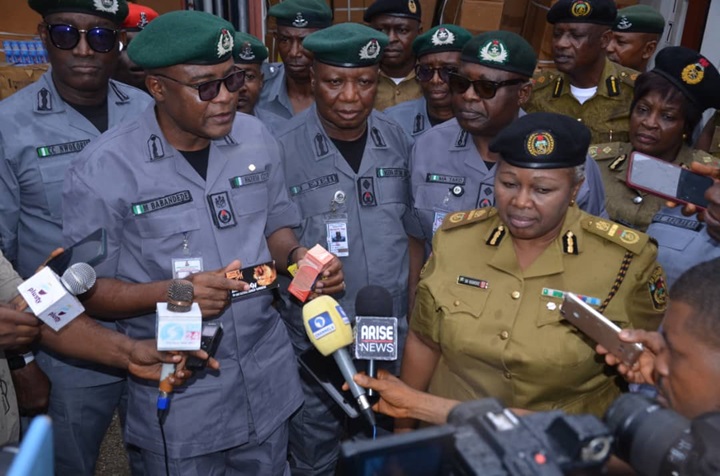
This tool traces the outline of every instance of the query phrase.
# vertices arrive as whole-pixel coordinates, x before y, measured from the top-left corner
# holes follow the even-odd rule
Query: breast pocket
[[[474,355],[482,338],[481,331],[484,312],[492,290],[475,288],[458,285],[442,288],[437,301],[443,314],[440,330],[440,341],[444,351]]]
[[[231,193],[233,203],[234,213],[239,217],[246,216],[262,212],[265,213],[268,211],[268,191],[266,187],[261,185],[252,185],[244,188],[233,189]]]
[[[451,193],[449,184],[424,183],[419,185],[414,200],[414,207],[420,210],[439,211],[447,212],[455,210],[453,207],[454,198]]]
[[[559,367],[572,368],[582,365],[595,357],[595,343],[564,318],[560,310],[562,299],[545,296],[540,296],[538,305],[536,322],[537,330],[537,340],[540,350],[539,354],[546,363]]]
[[[335,196],[336,188],[328,187],[312,191],[293,196],[292,198],[297,204],[300,210],[303,219],[331,212],[331,204]],[[347,190],[345,200],[353,199],[352,191]]]
[[[382,204],[401,203],[409,206],[410,201],[409,196],[409,180],[405,177],[385,177],[383,178],[376,178],[378,190],[378,203]]]
[[[198,211],[194,208],[187,208],[167,209],[136,217],[136,223],[141,242],[142,255],[145,261],[143,265],[151,276],[167,278],[172,275],[171,264],[172,258],[181,256],[186,232],[187,233],[191,253],[200,251],[201,243],[197,242],[198,237],[196,232],[199,228],[199,222]]]
[[[40,160],[39,165],[39,170],[42,182],[43,191],[47,201],[47,208],[52,218],[60,219],[62,211],[62,192],[65,174],[71,160],[70,156]]]

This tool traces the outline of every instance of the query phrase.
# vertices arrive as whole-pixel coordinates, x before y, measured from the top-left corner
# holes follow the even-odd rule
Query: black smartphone
[[[627,184],[632,187],[669,200],[686,204],[693,204],[703,209],[707,208],[708,203],[704,196],[705,191],[715,182],[709,177],[698,174],[674,164],[637,152],[632,152],[627,177]]]
[[[66,249],[59,255],[48,261],[47,266],[60,276],[72,265],[78,263],[86,263],[91,266],[95,266],[100,263],[106,258],[107,252],[107,241],[105,229],[100,228],[78,242]]]
[[[223,335],[223,328],[221,323],[217,322],[204,322],[202,327],[201,336],[201,350],[206,351],[209,357],[214,357],[215,353],[216,353]],[[205,369],[209,359],[200,359],[199,357],[189,356],[186,361],[186,368],[193,371],[199,371]]]
[[[330,396],[345,412],[349,417],[354,419],[360,416],[358,411],[353,404],[354,399],[351,392],[341,390],[345,380],[332,357],[324,357],[316,348],[312,347],[301,354],[298,359],[300,366],[312,376],[323,388]]]

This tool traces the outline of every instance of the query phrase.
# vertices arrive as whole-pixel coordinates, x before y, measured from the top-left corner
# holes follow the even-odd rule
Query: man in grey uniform
[[[431,128],[452,118],[451,96],[448,84],[448,73],[457,71],[460,64],[460,53],[463,47],[472,36],[468,31],[461,27],[449,24],[444,24],[432,28],[416,38],[413,42],[413,50],[417,58],[417,64],[415,68],[416,77],[419,82],[423,94],[421,98],[403,102],[384,111],[389,116],[398,122],[413,140]]]
[[[337,298],[348,316],[355,317],[355,298],[360,288],[372,284],[384,287],[392,294],[394,315],[400,319],[399,325],[406,330],[407,278],[408,255],[405,219],[410,218],[408,184],[408,161],[410,141],[398,125],[373,109],[378,80],[378,64],[389,38],[383,33],[356,23],[342,23],[314,33],[305,39],[303,46],[314,54],[314,62],[311,70],[315,104],[288,122],[278,138],[281,147],[287,182],[292,199],[300,208],[302,222],[296,232],[301,244],[308,247],[320,242],[343,261],[347,288]],[[305,404],[291,422],[290,452],[294,475],[334,475],[342,428],[337,408],[310,377],[302,373]],[[292,302],[283,314],[298,355],[311,346],[303,330],[301,306]]]
[[[159,16],[134,39],[128,51],[131,59],[148,72],[146,84],[156,103],[138,118],[108,133],[88,147],[69,169],[63,191],[64,238],[68,243],[88,233],[92,227],[103,226],[108,234],[108,258],[96,268],[102,278],[87,305],[102,308],[106,313],[139,316],[119,322],[120,329],[134,339],[155,336],[155,304],[166,300],[168,280],[183,275],[194,284],[195,298],[206,318],[218,319],[225,331],[216,355],[221,371],[203,373],[185,392],[173,394],[164,428],[170,472],[176,475],[236,474],[251,475],[289,475],[286,458],[288,420],[303,401],[294,355],[285,329],[268,293],[259,293],[231,302],[229,290],[248,290],[246,283],[225,277],[226,272],[275,260],[279,271],[286,272],[285,263],[305,256],[290,227],[299,224],[298,211],[287,195],[277,144],[258,119],[235,112],[244,73],[235,68],[232,56],[234,29],[230,23],[206,12],[175,11]],[[157,384],[133,378],[128,384],[129,400],[125,440],[139,447],[146,475],[165,473],[164,448],[156,413]],[[316,292],[336,292],[342,289],[341,264],[335,259]]]
[[[433,235],[448,212],[494,206],[494,181],[496,156],[487,148],[496,134],[518,117],[532,90],[530,80],[537,62],[535,53],[527,41],[514,33],[502,31],[493,31],[474,36],[462,49],[460,70],[448,75],[455,118],[435,127],[416,140],[411,159],[411,190],[414,212],[420,227],[410,240],[410,296],[412,300],[421,267],[430,249]],[[586,177],[578,196],[578,205],[584,210],[594,215],[607,216],[604,208],[605,194],[597,164],[589,156],[586,162]]]
[[[277,29],[274,37],[282,63],[266,63],[264,67],[265,84],[260,97],[260,106],[265,109],[287,119],[308,108],[314,102],[310,84],[310,67],[313,60],[302,45],[303,39],[317,30],[328,27],[332,24],[332,11],[325,0],[286,0],[272,6],[268,11],[268,16],[276,18]]]
[[[65,172],[70,163],[87,144],[107,129],[138,115],[150,103],[150,97],[135,88],[109,79],[118,61],[121,36],[118,30],[128,11],[125,0],[102,2],[90,0],[31,0],[28,5],[43,16],[37,30],[48,52],[51,69],[36,82],[0,103],[0,171],[0,232],[3,252],[24,279],[31,276],[52,250],[61,245],[61,192]],[[100,444],[124,389],[124,374],[94,364],[63,358],[51,353],[39,352],[36,360],[52,381],[49,412],[52,417],[57,470],[59,474],[93,475]]]

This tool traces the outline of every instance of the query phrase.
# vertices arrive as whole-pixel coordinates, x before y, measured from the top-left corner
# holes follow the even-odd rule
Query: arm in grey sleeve
[[[4,138],[0,136],[0,246],[7,260],[11,262],[15,262],[17,258],[17,233],[20,211],[20,194],[18,181],[9,159],[5,154]]]
[[[580,209],[590,214],[604,218],[610,218],[605,207],[605,192],[601,174],[597,162],[588,155],[585,164],[585,180],[582,185],[578,194],[577,203]]]
[[[299,211],[296,205],[289,197],[285,177],[283,163],[284,157],[281,156],[281,150],[279,144],[269,133],[266,128],[262,127],[265,136],[260,142],[266,148],[270,158],[270,175],[268,181],[268,217],[264,236],[268,237],[280,228],[289,227],[291,228],[299,225],[301,220]]]

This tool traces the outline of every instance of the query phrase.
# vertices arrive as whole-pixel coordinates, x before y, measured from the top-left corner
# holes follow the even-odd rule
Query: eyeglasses
[[[425,65],[417,65],[415,70],[417,79],[422,82],[428,82],[432,80],[436,71],[443,82],[447,83],[448,81],[449,74],[457,72],[457,68],[449,66],[444,66],[437,68],[432,67]]]
[[[101,27],[94,27],[88,30],[79,29],[71,25],[63,24],[46,24],[52,44],[57,48],[64,50],[70,50],[76,47],[80,40],[82,34],[84,34],[89,47],[96,52],[101,53],[107,53],[111,51],[116,47],[117,35],[117,30]]]
[[[224,83],[227,90],[232,93],[237,91],[245,84],[245,71],[238,70],[231,73],[224,78],[212,80],[198,84],[188,84],[180,81],[168,76],[158,73],[152,75],[168,79],[184,86],[197,90],[201,101],[210,101],[216,98],[220,91],[221,84]]]
[[[475,80],[471,80],[461,75],[454,73],[450,73],[448,82],[450,89],[453,94],[464,94],[472,84],[476,95],[482,99],[492,99],[496,94],[498,89],[502,87],[519,84],[528,81],[520,78],[498,82],[483,79]]]

